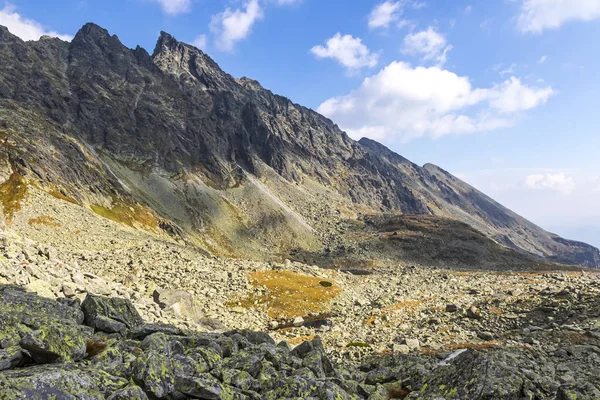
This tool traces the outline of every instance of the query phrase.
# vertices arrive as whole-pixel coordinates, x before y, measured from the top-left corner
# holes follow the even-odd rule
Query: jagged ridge
[[[428,164],[421,168],[372,140],[353,141],[330,120],[261,87],[259,83],[246,78],[237,80],[224,72],[205,53],[162,32],[152,56],[142,48],[128,49],[105,30],[93,24],[86,24],[69,44],[54,38],[25,43],[4,29],[0,29],[0,53],[5,63],[0,75],[0,116],[14,144],[3,148],[8,165],[43,182],[55,185],[82,203],[95,203],[115,197],[128,197],[146,204],[164,217],[175,221],[212,250],[220,249],[229,254],[285,253],[294,247],[318,248],[339,244],[341,239],[332,231],[342,213],[383,212],[392,210],[408,214],[425,214],[462,221],[505,246],[554,261],[596,267],[600,264],[600,252],[591,246],[559,238],[534,225],[436,166]]]

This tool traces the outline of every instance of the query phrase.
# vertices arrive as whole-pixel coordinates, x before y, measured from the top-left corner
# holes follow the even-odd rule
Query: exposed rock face
[[[142,48],[128,49],[114,36],[94,24],[86,24],[70,43],[48,38],[35,42],[24,42],[0,27],[0,56],[4,63],[0,75],[0,122],[2,175],[12,172],[82,204],[99,204],[108,208],[119,206],[119,202],[142,203],[164,218],[176,222],[205,249],[224,254],[259,257],[266,252],[283,255],[295,246],[316,252],[336,241],[335,223],[362,212],[398,211],[409,214],[425,214],[462,221],[503,245],[553,261],[597,267],[600,263],[600,252],[591,246],[563,239],[542,230],[434,165],[419,167],[372,140],[353,141],[329,119],[262,88],[258,82],[245,78],[236,80],[221,70],[206,54],[162,32],[152,56]],[[160,224],[172,233],[181,231],[173,225]]]

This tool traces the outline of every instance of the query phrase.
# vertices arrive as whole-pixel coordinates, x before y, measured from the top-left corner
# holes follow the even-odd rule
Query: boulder
[[[19,344],[24,349],[28,351],[30,355],[38,364],[42,364],[58,362],[72,362],[82,360],[86,354],[86,347],[89,336],[79,326],[54,324],[49,324],[37,330],[25,333],[22,337]]]
[[[85,317],[85,324],[97,330],[109,333],[113,333],[135,328],[144,324],[144,322],[132,303],[128,300],[120,298],[110,298],[94,295],[88,295],[82,303],[81,308]]]
[[[156,303],[164,310],[171,313],[178,318],[189,318],[194,321],[200,321],[203,317],[203,311],[198,307],[192,294],[184,290],[164,289],[158,289],[153,292],[153,297]]]

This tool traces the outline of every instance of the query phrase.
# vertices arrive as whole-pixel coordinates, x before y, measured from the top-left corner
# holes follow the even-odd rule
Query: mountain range
[[[8,224],[30,192],[35,191],[88,208],[101,215],[124,224],[195,245],[214,255],[265,259],[288,258],[342,266],[358,261],[359,268],[383,260],[400,260],[472,268],[509,269],[534,266],[573,265],[600,268],[600,251],[592,246],[562,238],[533,224],[434,164],[419,166],[370,139],[353,140],[330,119],[262,87],[256,80],[229,76],[205,53],[162,32],[152,55],[140,47],[131,50],[101,27],[88,22],[69,43],[49,36],[27,43],[0,26],[0,182],[0,198]]]

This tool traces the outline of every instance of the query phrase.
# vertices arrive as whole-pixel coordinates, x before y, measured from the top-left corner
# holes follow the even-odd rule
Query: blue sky
[[[598,102],[600,90],[600,56],[597,40],[600,36],[600,0],[358,0],[119,0],[15,0],[1,5],[0,23],[24,39],[35,39],[44,33],[68,39],[87,21],[95,22],[115,34],[130,48],[139,44],[151,52],[162,29],[180,40],[198,45],[232,75],[255,78],[272,91],[328,115],[353,137],[370,136],[418,164],[432,162],[455,174],[522,215],[559,234],[600,246],[600,146]]]

